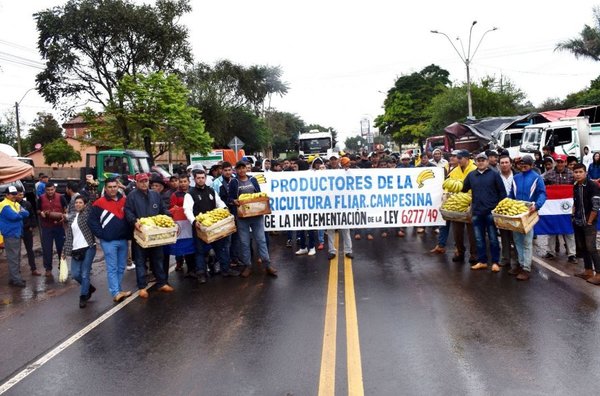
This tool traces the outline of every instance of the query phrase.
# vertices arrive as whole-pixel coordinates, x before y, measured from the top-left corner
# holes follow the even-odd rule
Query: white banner
[[[265,228],[271,230],[345,229],[376,228],[411,226],[429,226],[445,224],[439,212],[442,197],[443,169],[433,167],[427,168],[359,169],[286,172],[271,172],[253,175],[259,180],[261,190],[269,195],[272,214],[265,216]]]

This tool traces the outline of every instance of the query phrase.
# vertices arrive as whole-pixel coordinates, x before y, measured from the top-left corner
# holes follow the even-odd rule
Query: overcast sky
[[[444,36],[429,33],[434,29],[446,33],[453,39],[461,37],[466,50],[471,22],[478,20],[473,29],[471,53],[485,31],[496,26],[498,30],[487,34],[473,59],[471,70],[474,80],[490,75],[506,77],[526,93],[528,99],[536,106],[549,97],[564,98],[568,93],[582,89],[600,74],[600,63],[576,58],[569,53],[554,52],[556,43],[577,36],[585,24],[594,25],[592,9],[596,2],[590,0],[564,1],[434,1],[428,0],[409,2],[375,0],[365,1],[305,0],[301,1],[261,0],[229,0],[211,1],[191,0],[193,12],[180,21],[189,27],[190,40],[196,60],[211,63],[222,58],[247,65],[264,64],[280,66],[291,91],[285,96],[274,100],[272,105],[279,110],[295,113],[307,122],[336,128],[343,138],[359,134],[361,117],[373,118],[382,113],[384,95],[399,75],[412,73],[434,63],[449,71],[451,80],[458,82],[466,80],[465,66]],[[35,49],[37,35],[32,13],[65,2],[48,0],[0,0],[0,115],[14,109],[14,102],[20,100],[28,89],[34,87],[41,60]],[[21,102],[21,119],[29,124],[38,112],[52,109],[32,90]]]

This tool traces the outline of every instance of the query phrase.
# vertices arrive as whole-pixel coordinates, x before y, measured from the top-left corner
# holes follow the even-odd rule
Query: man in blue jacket
[[[149,176],[144,173],[140,173],[135,176],[136,182],[136,189],[129,194],[125,206],[125,213],[127,221],[139,231],[141,231],[141,224],[138,220],[145,217],[155,216],[161,214],[166,215],[170,215],[167,209],[164,205],[160,194],[153,190],[149,189]],[[134,239],[131,243],[135,258],[137,286],[139,290],[139,296],[142,298],[148,298],[145,261],[149,259],[152,271],[156,278],[156,283],[159,291],[166,292],[171,292],[174,290],[168,283],[168,272],[165,273],[163,266],[163,246],[143,248],[137,244]]]
[[[15,186],[9,186],[5,198],[0,204],[0,232],[4,239],[4,243],[9,270],[9,285],[19,287],[25,287],[25,282],[22,278],[20,272],[21,244],[21,239],[23,228],[23,219],[29,217],[29,212],[21,207],[17,200],[18,191]]]
[[[498,264],[500,257],[500,248],[498,238],[498,232],[493,219],[491,211],[495,208],[500,201],[506,197],[506,190],[499,173],[489,167],[488,156],[484,153],[480,153],[475,157],[477,169],[469,173],[465,179],[463,187],[463,192],[472,191],[472,219],[478,256],[477,263],[470,267],[473,270],[486,269],[488,260],[486,245],[486,233],[489,240],[492,265],[492,272],[500,272],[500,267]]]
[[[535,203],[530,208],[531,213],[538,211],[542,207],[546,200],[546,191],[544,181],[541,176],[532,170],[534,163],[532,156],[526,155],[520,161],[521,173],[514,175],[512,188],[509,197],[513,199]],[[515,232],[513,234],[514,241],[518,256],[518,260],[523,268],[509,271],[510,274],[517,275],[517,280],[525,281],[529,280],[530,275],[533,250],[533,229],[526,234]]]

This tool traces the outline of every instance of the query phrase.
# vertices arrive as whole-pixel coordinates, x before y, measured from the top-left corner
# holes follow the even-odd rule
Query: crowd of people
[[[575,275],[600,286],[600,259],[596,247],[596,215],[600,205],[600,153],[591,154],[587,147],[582,161],[554,153],[547,146],[542,153],[516,158],[491,150],[473,155],[465,150],[454,150],[446,160],[440,148],[416,157],[407,153],[396,155],[386,152],[361,153],[357,155],[334,154],[327,158],[314,156],[280,160],[265,159],[254,165],[242,160],[235,164],[221,162],[208,169],[189,166],[167,182],[157,175],[139,173],[130,181],[126,178],[107,178],[102,194],[97,194],[95,185],[88,182],[83,189],[77,181],[67,183],[65,194],[56,193],[56,186],[43,174],[36,186],[37,203],[45,277],[53,277],[53,259],[71,260],[71,277],[80,284],[79,307],[84,308],[96,289],[91,283],[91,268],[99,245],[104,254],[109,292],[115,302],[121,302],[133,293],[121,287],[125,270],[134,270],[140,298],[149,298],[148,285],[152,277],[159,292],[170,293],[175,289],[169,284],[171,256],[175,256],[175,271],[185,271],[185,277],[202,284],[218,273],[224,277],[251,276],[253,254],[269,276],[277,277],[278,272],[271,262],[269,252],[269,233],[265,231],[263,216],[239,218],[237,214],[240,194],[260,192],[260,185],[250,172],[325,171],[329,169],[443,167],[445,176],[463,182],[463,191],[472,193],[472,223],[448,222],[440,227],[427,227],[437,234],[437,244],[429,253],[445,255],[450,229],[454,238],[453,262],[464,262],[467,257],[472,269],[499,272],[503,266],[520,281],[530,280],[534,231],[524,234],[496,228],[491,212],[502,199],[509,197],[530,203],[529,212],[539,211],[546,201],[546,185],[560,184],[573,185],[574,200],[572,221],[574,233],[549,237],[545,258],[554,260],[560,238],[564,241],[569,262],[577,262],[577,257],[583,257],[584,270]],[[0,205],[0,231],[4,237],[9,269],[9,284],[16,287],[27,286],[20,273],[21,241],[25,247],[32,276],[43,276],[37,267],[33,249],[33,231],[37,223],[31,203],[24,199],[24,192],[11,185]],[[177,242],[169,246],[141,247],[132,237],[133,229],[141,230],[140,218],[162,214],[174,217],[180,229]],[[236,218],[236,233],[208,244],[198,237],[196,216],[217,208],[227,208]],[[297,246],[295,254],[311,256],[324,249],[327,234],[327,259],[335,259],[337,252],[334,242],[335,230],[313,230],[287,232],[287,247]],[[343,253],[352,259],[352,239],[375,239],[375,229],[344,230],[339,230],[343,243]],[[401,238],[407,234],[404,227],[377,229],[380,238],[386,238],[392,235]],[[427,228],[417,227],[417,233],[427,233]]]

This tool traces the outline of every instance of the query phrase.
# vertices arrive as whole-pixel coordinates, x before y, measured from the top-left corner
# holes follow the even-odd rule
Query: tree
[[[69,145],[67,141],[63,139],[57,139],[44,146],[43,150],[43,154],[45,162],[49,165],[51,165],[55,163],[61,166],[64,166],[64,164],[81,161],[81,156],[79,152],[75,151],[73,147]]]
[[[366,140],[360,136],[353,136],[355,137],[350,137],[346,139],[344,144],[345,146],[345,151],[350,151],[356,153],[362,150],[362,149],[366,144]]]
[[[471,88],[474,114],[479,118],[494,116],[509,116],[527,113],[533,109],[522,102],[525,95],[509,81],[504,80],[501,82],[492,77],[486,77],[478,83],[472,83]],[[437,133],[441,132],[448,125],[457,121],[464,121],[466,117],[465,112],[467,105],[466,84],[450,88],[433,99],[426,112],[431,116],[428,128]]]
[[[381,133],[392,136],[399,143],[410,143],[421,140],[432,132],[428,125],[429,117],[427,110],[433,98],[446,90],[450,84],[449,72],[437,66],[432,64],[417,72],[399,77],[392,88],[390,89],[384,102],[384,114],[377,116],[374,123]]]
[[[39,144],[43,145],[47,143],[63,137],[63,131],[61,127],[51,114],[39,112],[29,131],[29,134],[27,138],[23,139],[22,146],[27,151],[31,151],[35,150],[35,145]]]
[[[105,142],[117,138],[112,143],[117,146],[126,146],[127,143],[134,147],[143,148],[155,158],[167,151],[171,145],[187,153],[199,152],[205,153],[211,150],[213,140],[204,129],[204,124],[197,109],[188,104],[189,92],[178,77],[174,74],[165,75],[162,71],[146,75],[125,76],[119,83],[115,97],[115,102],[110,102],[107,107],[99,122],[93,122],[99,119],[98,115],[93,113],[87,115],[87,119],[93,123],[91,130],[93,139]],[[123,120],[127,125],[127,135],[114,133],[120,130],[117,124]],[[152,145],[158,142],[162,145]]]
[[[318,124],[312,124],[308,125],[303,128],[303,132],[309,132],[310,130],[329,131],[332,133],[332,138],[333,142],[332,143],[333,147],[337,146],[338,143],[337,138],[338,133],[336,129],[332,127],[325,127]]]
[[[295,114],[271,110],[266,112],[265,116],[265,120],[270,132],[270,141],[273,151],[273,156],[276,157],[281,153],[285,153],[295,150],[295,146],[297,142],[298,134],[306,129],[305,123],[300,117]]]
[[[14,147],[16,143],[16,123],[14,118],[14,114],[8,112],[4,114],[4,120],[0,120],[0,143],[7,144]]]
[[[68,112],[82,101],[99,103],[104,109],[110,104],[118,107],[122,105],[115,96],[118,83],[124,76],[157,71],[176,71],[181,62],[191,62],[192,58],[188,38],[187,28],[177,23],[178,19],[191,10],[188,0],[156,0],[156,5],[137,5],[129,0],[70,0],[63,6],[51,8],[34,14],[39,34],[38,49],[47,67],[36,76],[37,91],[56,108],[63,106],[63,111]],[[124,147],[129,147],[127,123],[123,120],[118,120],[119,133],[125,138]]]
[[[595,61],[600,61],[600,7],[594,7],[593,11],[595,22],[595,26],[590,26],[586,24],[580,33],[578,37],[558,43],[555,50],[571,52],[577,58],[583,57],[591,59]]]

